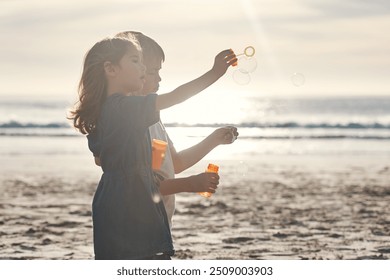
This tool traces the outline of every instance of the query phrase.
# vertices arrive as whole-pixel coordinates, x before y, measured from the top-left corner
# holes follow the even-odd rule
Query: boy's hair
[[[140,32],[134,31],[125,31],[117,34],[114,36],[117,37],[124,38],[135,37],[138,41],[142,49],[143,54],[144,58],[154,58],[161,59],[164,63],[165,59],[165,55],[164,52],[162,48],[156,41]]]
[[[107,82],[105,74],[104,63],[108,61],[114,64],[118,64],[120,60],[130,48],[136,48],[140,50],[140,46],[135,38],[129,35],[127,38],[106,38],[98,42],[89,50],[85,56],[82,75],[78,86],[79,100],[75,105],[74,111],[70,111],[70,115],[69,119],[73,120],[73,126],[83,134],[88,134],[94,131],[96,124],[102,105],[106,98],[107,94]]]

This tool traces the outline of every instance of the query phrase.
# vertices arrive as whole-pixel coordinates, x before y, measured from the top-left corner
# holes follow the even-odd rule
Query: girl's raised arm
[[[237,62],[237,58],[232,50],[224,50],[215,57],[214,64],[211,70],[210,70],[203,75],[196,79],[185,84],[180,86],[171,92],[163,94],[158,95],[156,101],[156,110],[161,110],[165,109],[182,102],[197,94],[208,87],[215,82],[226,73],[228,67]]]

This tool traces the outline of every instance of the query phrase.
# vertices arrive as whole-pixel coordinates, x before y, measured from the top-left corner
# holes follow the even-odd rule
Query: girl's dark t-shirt
[[[115,94],[108,97],[103,105],[96,129],[92,134],[88,135],[88,145],[93,154],[100,157],[103,174],[100,181],[93,199],[93,224],[95,259],[139,259],[161,253],[174,254],[172,240],[167,217],[160,193],[154,181],[151,165],[151,142],[148,127],[159,121],[159,112],[155,110],[156,94],[145,96],[126,96],[119,94]]]

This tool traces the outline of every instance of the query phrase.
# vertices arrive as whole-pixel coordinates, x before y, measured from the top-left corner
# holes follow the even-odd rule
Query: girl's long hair
[[[73,126],[83,134],[89,134],[95,130],[97,121],[102,107],[107,95],[107,82],[105,74],[104,63],[108,61],[114,64],[118,64],[121,59],[131,47],[139,48],[138,42],[130,37],[126,38],[116,38],[107,38],[96,43],[87,53],[84,60],[83,70],[78,89],[79,99],[75,105],[74,109],[70,113],[69,119],[73,120]]]

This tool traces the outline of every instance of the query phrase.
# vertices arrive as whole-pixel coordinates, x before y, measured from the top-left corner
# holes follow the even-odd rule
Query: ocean
[[[217,148],[207,156],[205,160],[260,160],[273,158],[283,163],[292,157],[297,160],[312,156],[319,158],[333,157],[339,159],[344,159],[352,163],[369,158],[369,163],[377,160],[383,163],[390,162],[390,97],[318,98],[270,98],[250,96],[232,99],[226,103],[205,102],[205,98],[188,101],[186,105],[177,105],[178,109],[169,109],[161,113],[162,120],[178,151],[197,143],[217,128],[226,125],[238,126],[239,137],[234,144]],[[0,97],[0,148],[1,166],[6,166],[12,158],[52,156],[63,158],[71,155],[88,158],[92,157],[86,146],[85,137],[73,129],[70,122],[66,118],[68,109],[73,105],[68,100],[57,98],[30,98]]]
[[[241,107],[238,112],[231,112],[228,117],[217,113],[218,118],[202,118],[202,111],[199,116],[194,110],[193,116],[180,115],[179,121],[172,116],[164,121],[166,127],[180,127],[188,130],[192,128],[217,127],[228,125],[234,125],[245,130],[245,137],[257,139],[332,139],[343,138],[367,140],[367,139],[384,140],[390,140],[390,97],[359,98],[309,98],[269,99],[248,97],[246,107]],[[28,98],[17,99],[0,97],[0,136],[23,136],[30,137],[49,136],[64,137],[77,135],[66,118],[67,111],[73,105],[69,102],[61,99]],[[210,114],[219,109],[210,107]],[[233,119],[238,115],[237,122]],[[196,122],[197,117],[202,121]],[[223,122],[227,118],[230,122]],[[242,116],[245,111],[245,117]]]
[[[221,102],[217,98],[205,94],[161,113],[161,118],[178,152],[197,143],[220,126],[237,125],[240,135],[234,143],[217,147],[202,160],[176,177],[186,177],[204,172],[209,162],[219,165],[220,183],[217,191],[209,200],[194,193],[180,193],[176,195],[176,210],[173,223],[173,234],[177,259],[388,259],[390,172],[390,97],[347,98],[273,98],[233,95]],[[72,128],[65,115],[72,102],[57,98],[0,98],[0,188],[2,195],[0,202],[3,245],[0,250],[3,259],[93,259],[91,208],[93,196],[102,173],[88,149],[86,138]]]

